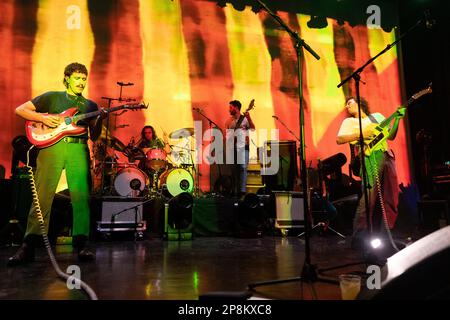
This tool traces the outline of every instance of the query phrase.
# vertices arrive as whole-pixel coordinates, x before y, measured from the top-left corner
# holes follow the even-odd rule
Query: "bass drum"
[[[135,167],[128,167],[123,169],[118,172],[114,179],[114,189],[116,194],[120,196],[127,197],[136,197],[141,196],[145,188],[149,181],[148,176],[144,172],[139,169]]]
[[[194,181],[192,176],[187,170],[179,168],[174,168],[176,169],[167,170],[160,175],[159,180],[159,188],[163,190],[168,192],[170,196],[175,197],[180,194],[184,192],[192,193],[194,189]]]

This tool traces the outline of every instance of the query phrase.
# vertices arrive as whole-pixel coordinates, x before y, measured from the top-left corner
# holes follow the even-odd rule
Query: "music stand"
[[[260,5],[280,24],[282,28],[286,30],[295,43],[296,54],[298,70],[299,115],[299,121],[300,143],[298,152],[300,159],[301,181],[304,192],[304,199],[303,203],[305,230],[305,258],[302,271],[301,276],[292,278],[264,281],[265,282],[252,283],[248,285],[249,290],[252,290],[257,287],[266,285],[277,284],[296,281],[305,282],[311,285],[310,289],[314,298],[316,299],[317,295],[312,284],[317,281],[334,284],[338,284],[338,280],[327,279],[318,277],[315,266],[311,264],[310,249],[310,227],[308,218],[309,210],[309,197],[308,195],[309,191],[307,177],[307,170],[305,152],[304,112],[303,103],[302,72],[302,49],[304,48],[318,60],[321,58],[298,34],[298,33],[290,29],[283,21],[283,20],[270,10],[264,2],[257,0]]]

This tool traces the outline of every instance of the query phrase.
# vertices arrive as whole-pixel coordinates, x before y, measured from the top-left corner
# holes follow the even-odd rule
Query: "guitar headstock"
[[[121,106],[126,110],[132,110],[147,109],[149,105],[148,103],[147,105],[142,102],[143,103],[128,104]]]
[[[412,99],[416,100],[422,96],[427,94],[432,93],[432,83],[430,83],[428,87],[428,88],[422,90],[418,92],[412,96]]]
[[[255,99],[252,99],[249,104],[249,105],[245,111],[244,114],[255,108],[255,103],[254,105]]]

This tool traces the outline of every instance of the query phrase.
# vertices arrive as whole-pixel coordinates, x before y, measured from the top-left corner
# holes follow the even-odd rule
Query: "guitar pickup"
[[[381,132],[381,133],[376,136],[369,144],[370,147],[372,148],[374,146],[385,137],[384,133]]]

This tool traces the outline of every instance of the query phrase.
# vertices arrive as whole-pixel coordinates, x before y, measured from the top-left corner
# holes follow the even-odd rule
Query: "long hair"
[[[66,66],[64,70],[64,74],[63,83],[66,88],[68,87],[68,84],[66,80],[66,76],[69,77],[75,72],[76,72],[88,75],[88,72],[86,66],[82,64],[75,62]]]
[[[141,140],[145,140],[145,133],[144,135],[145,129],[151,129],[152,133],[152,140],[157,139],[157,136],[155,131],[153,127],[149,125],[147,125],[143,127],[141,131]]]
[[[371,114],[370,113],[370,108],[368,103],[366,99],[362,97],[360,99],[361,108],[363,112],[367,115]],[[355,100],[356,104],[357,102],[357,101],[356,97],[352,96],[348,96],[346,100],[346,103],[351,99]]]

